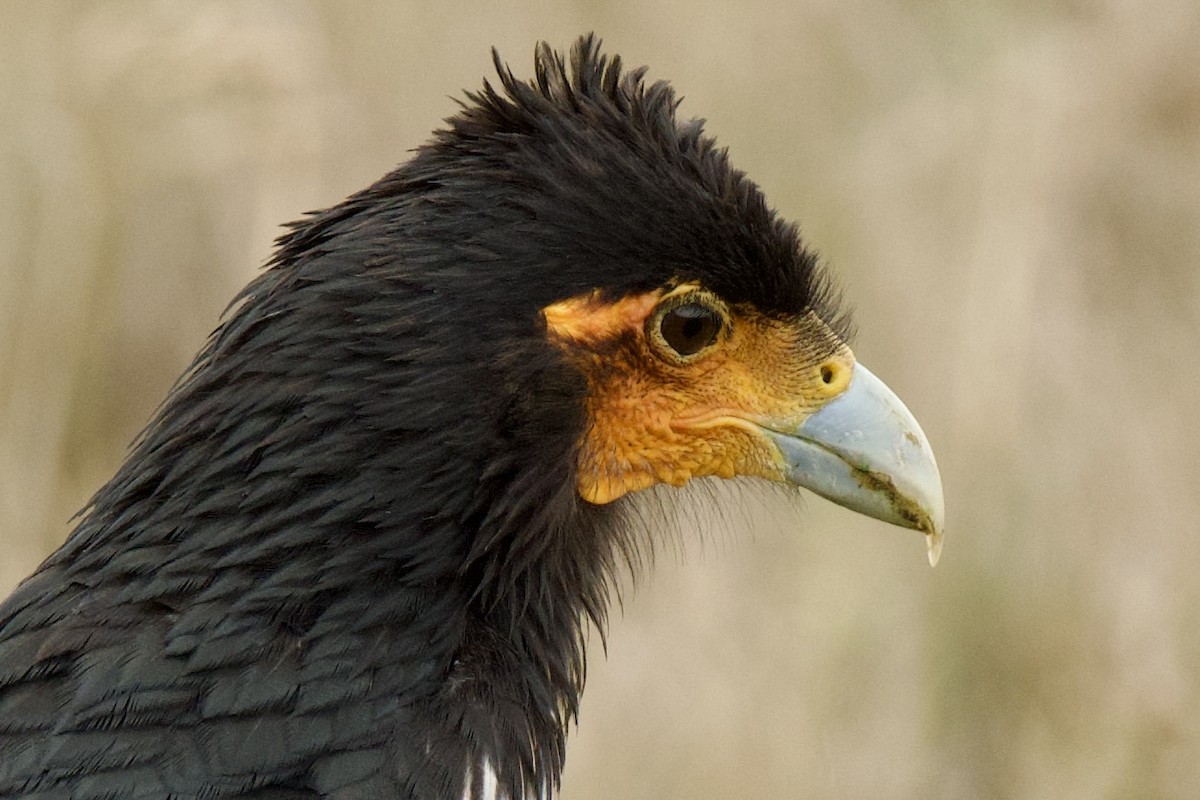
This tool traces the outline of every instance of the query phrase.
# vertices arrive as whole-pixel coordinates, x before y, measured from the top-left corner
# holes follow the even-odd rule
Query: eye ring
[[[729,326],[729,317],[724,305],[717,297],[706,291],[695,290],[670,296],[660,304],[647,321],[647,335],[659,355],[670,362],[680,364],[692,361],[700,357],[716,343]]]

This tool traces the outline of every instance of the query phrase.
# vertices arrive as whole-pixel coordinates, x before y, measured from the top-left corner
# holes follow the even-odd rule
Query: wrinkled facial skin
[[[786,465],[766,430],[790,433],[848,386],[855,361],[850,350],[816,314],[810,312],[790,320],[768,317],[747,306],[729,306],[697,284],[685,284],[610,301],[586,294],[543,308],[548,334],[588,380],[587,427],[579,445],[578,488],[581,498],[600,505],[659,482],[679,486],[697,477],[743,475],[787,481]],[[668,315],[703,311],[716,333],[695,353],[679,353],[667,338],[696,325]]]

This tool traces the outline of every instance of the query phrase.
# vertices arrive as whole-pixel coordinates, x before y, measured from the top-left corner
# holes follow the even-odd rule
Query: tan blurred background
[[[682,114],[699,117],[836,268],[857,311],[859,357],[906,398],[936,447],[945,480],[950,531],[941,566],[930,572],[919,539],[812,499],[800,516],[729,487],[728,533],[687,534],[616,614],[606,659],[598,645],[565,779],[563,798],[1186,798],[1200,793],[1200,375],[1200,3],[1129,0],[1036,2],[669,2],[483,3],[114,1],[6,3],[0,8],[0,593],[5,593],[67,535],[70,517],[109,474],[231,298],[267,258],[280,223],[337,201],[391,169],[456,107],[451,99],[489,73],[492,44],[525,76],[538,38],[561,47],[593,28],[631,64],[646,64],[686,95]]]

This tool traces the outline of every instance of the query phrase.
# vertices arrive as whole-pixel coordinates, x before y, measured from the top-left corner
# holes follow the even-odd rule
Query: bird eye
[[[713,343],[721,330],[724,318],[716,310],[700,303],[692,302],[672,308],[661,315],[658,328],[664,342],[679,356],[690,356],[699,352]]]

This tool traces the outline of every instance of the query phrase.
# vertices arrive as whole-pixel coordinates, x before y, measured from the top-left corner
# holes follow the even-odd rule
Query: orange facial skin
[[[543,308],[549,338],[563,350],[588,381],[587,426],[578,450],[578,488],[581,498],[600,505],[660,482],[680,487],[692,478],[714,475],[727,478],[742,475],[785,481],[782,458],[762,429],[789,432],[848,387],[854,359],[850,350],[814,312],[790,319],[771,318],[748,306],[730,306],[694,283],[606,301],[594,294],[571,298]],[[719,314],[722,324],[712,343],[695,354],[679,355],[665,339],[660,329],[664,314],[683,303],[696,303]]]

